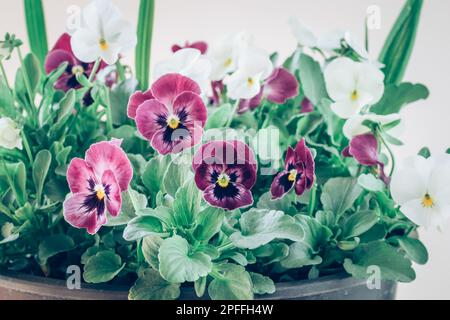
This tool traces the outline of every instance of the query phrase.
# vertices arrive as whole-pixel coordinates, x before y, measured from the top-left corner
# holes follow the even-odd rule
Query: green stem
[[[1,60],[0,61],[0,69],[6,85],[9,90],[10,94],[12,91],[12,90],[8,80],[6,72],[3,64]]]
[[[224,276],[217,271],[216,270],[212,270],[214,271],[211,271],[210,275],[214,278],[218,280],[224,280]]]
[[[31,151],[31,150],[30,146],[29,141],[26,134],[25,135],[25,131],[23,129],[21,130],[23,141],[23,143],[28,157],[30,162],[31,167],[32,166],[34,162],[33,155]]]
[[[122,82],[126,80],[125,72],[125,68],[124,67],[120,61],[119,59],[116,63],[116,67],[120,82]]]
[[[19,224],[19,222],[18,220],[10,210],[0,202],[0,212],[2,213],[9,218],[9,219],[17,224]]]
[[[232,242],[228,242],[224,244],[217,248],[219,252],[223,252],[228,250],[233,249],[235,248],[234,244]]]
[[[391,162],[391,168],[390,172],[389,177],[392,177],[393,173],[394,173],[396,164],[395,159],[395,158],[394,154],[392,150],[389,146],[387,142],[385,140],[380,133],[380,139],[382,143],[386,148],[387,149],[390,156]]]
[[[29,97],[32,110],[33,114],[34,113],[36,112],[34,102],[34,98],[33,89],[32,91],[30,80],[26,71],[24,61],[20,48],[18,47],[17,49],[20,62],[21,66],[22,73],[24,80],[25,85],[27,93]]]
[[[316,207],[317,195],[317,186],[315,183],[311,190],[310,194],[310,198],[308,212],[309,216],[313,216]]]
[[[99,59],[97,59],[92,70],[88,80],[89,80],[90,83],[92,83],[95,77],[100,66],[101,61],[100,57]]]
[[[236,101],[231,114],[225,127],[231,127],[232,122],[233,122],[234,117],[236,114],[238,110],[240,102],[239,98],[237,101]]]
[[[109,90],[107,90],[106,99],[107,99],[107,103],[106,110],[107,120],[106,124],[108,132],[111,132],[113,129],[113,123],[111,105],[110,98],[110,94]]]

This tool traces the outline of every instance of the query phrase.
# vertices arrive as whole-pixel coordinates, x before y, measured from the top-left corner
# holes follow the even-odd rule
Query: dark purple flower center
[[[100,216],[104,214],[106,205],[105,204],[105,200],[109,198],[111,185],[97,184],[94,179],[90,178],[88,181],[89,186],[88,189],[90,193],[85,199],[80,209],[82,209],[86,214],[91,212],[95,210],[97,211],[97,215]]]
[[[239,191],[235,184],[238,178],[237,172],[232,172],[228,174],[224,172],[219,172],[214,170],[211,176],[211,183],[215,185],[214,194],[217,199],[221,200],[225,198],[235,198],[239,193]]]
[[[185,124],[188,117],[188,113],[184,107],[183,109],[175,114],[169,115],[161,114],[157,115],[157,122],[160,127],[164,130],[163,139],[165,143],[170,144],[174,142],[182,140],[190,136],[190,133]]]
[[[87,71],[89,67],[89,65],[85,63],[81,63],[80,65],[68,65],[66,71],[67,74],[72,75],[68,78],[67,82],[67,86],[70,88],[76,88],[74,89],[81,87],[77,79],[77,75],[80,74],[84,74],[87,78],[88,76]]]

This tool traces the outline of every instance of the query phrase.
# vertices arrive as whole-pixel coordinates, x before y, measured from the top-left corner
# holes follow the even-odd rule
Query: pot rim
[[[67,288],[66,281],[57,279],[47,278],[21,273],[0,271],[0,288],[7,289],[21,293],[39,297],[40,296],[50,299],[79,300],[128,300],[129,286],[99,285],[95,285],[82,283],[82,290],[71,290]],[[276,284],[277,292],[272,295],[257,296],[258,300],[287,300],[297,298],[305,298],[313,295],[324,294],[348,289],[364,285],[366,280],[357,279],[345,273],[339,273],[327,276],[312,280],[304,280],[280,283]],[[182,293],[181,298],[187,300],[198,300],[192,288],[182,288]]]

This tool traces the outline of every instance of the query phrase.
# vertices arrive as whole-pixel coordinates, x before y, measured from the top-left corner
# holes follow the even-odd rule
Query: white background
[[[256,44],[271,52],[278,50],[284,59],[297,46],[286,22],[292,16],[298,16],[319,34],[336,29],[349,29],[362,38],[365,13],[369,5],[378,5],[381,9],[381,30],[371,31],[371,54],[376,57],[389,31],[403,4],[401,0],[211,0],[157,0],[156,19],[152,62],[159,61],[170,56],[170,46],[176,43],[182,44],[186,41],[204,40],[211,42],[225,32],[246,30],[254,34]],[[405,146],[395,149],[400,160],[415,153],[426,144],[435,152],[444,152],[450,145],[450,107],[449,103],[450,85],[449,79],[450,67],[448,34],[450,30],[450,0],[426,0],[424,6],[421,24],[416,45],[406,77],[407,81],[425,83],[432,93],[428,101],[416,103],[403,112],[406,128],[403,138]],[[450,231],[447,227],[442,233],[435,230],[420,230],[421,238],[429,249],[430,261],[426,266],[416,266],[417,280],[413,283],[400,286],[398,299],[450,299]],[[86,0],[44,0],[45,5],[50,47],[65,28],[67,6],[86,4]],[[0,35],[10,31],[26,41],[26,36],[22,5],[22,1],[2,1],[2,8],[0,12]],[[138,0],[113,0],[122,10],[129,21],[137,22]],[[7,69],[11,77],[17,66],[17,61],[8,62]],[[126,61],[133,65],[133,55],[126,57]]]

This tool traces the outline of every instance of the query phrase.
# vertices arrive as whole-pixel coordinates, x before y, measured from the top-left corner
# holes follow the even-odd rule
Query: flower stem
[[[108,132],[112,131],[114,129],[113,127],[113,123],[111,106],[110,97],[110,93],[108,89],[107,90],[106,96],[107,102],[106,110],[107,120],[106,124]]]
[[[234,107],[231,114],[230,113],[230,118],[229,118],[227,123],[225,127],[229,128],[229,126],[230,128],[233,121],[234,117],[237,113],[239,106],[240,102],[239,98],[235,103]]]
[[[25,133],[25,132],[22,128],[21,132],[23,140],[23,143],[28,157],[30,161],[30,165],[32,166],[34,162],[34,161],[30,146],[27,136]]]
[[[99,57],[95,62],[94,66],[92,70],[88,80],[91,84],[95,78],[95,77],[100,66],[101,60]]]
[[[124,67],[120,61],[119,59],[116,63],[116,66],[117,72],[120,82],[122,82],[126,80],[125,72],[125,68]]]
[[[4,79],[6,85],[9,90],[10,94],[12,91],[12,90],[8,80],[6,72],[3,64],[1,60],[0,61],[0,70]]]
[[[308,211],[309,216],[313,216],[316,207],[317,195],[317,186],[315,183],[312,188],[310,193],[310,197]]]
[[[380,138],[382,143],[386,148],[390,156],[391,162],[392,163],[390,172],[389,177],[392,177],[393,173],[394,173],[396,164],[395,159],[395,158],[394,154],[392,150],[389,146],[387,142],[385,140],[380,133]]]

